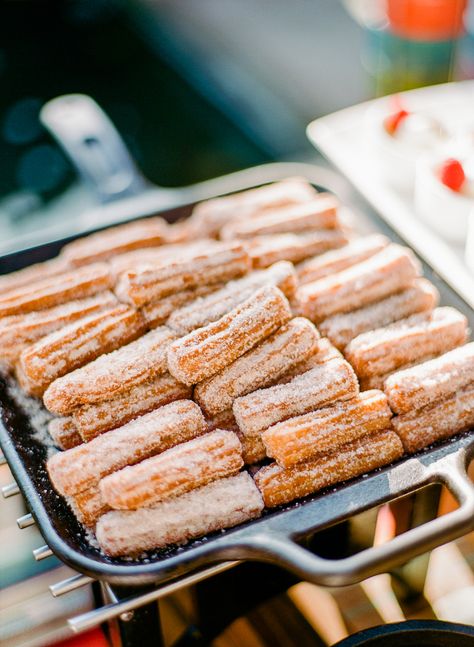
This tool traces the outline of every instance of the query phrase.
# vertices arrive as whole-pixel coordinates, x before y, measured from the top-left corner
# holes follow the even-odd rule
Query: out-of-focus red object
[[[387,15],[391,31],[400,36],[420,40],[440,40],[453,38],[460,34],[463,28],[463,14],[467,4],[467,0],[387,0]]]
[[[388,134],[394,135],[397,129],[400,124],[409,114],[408,110],[401,109],[396,112],[386,117],[384,121],[384,127]]]
[[[443,162],[440,171],[440,179],[443,184],[452,190],[456,192],[460,191],[465,180],[465,174],[461,163],[457,160],[453,158],[449,158]]]
[[[110,647],[109,643],[106,639],[104,633],[99,629],[95,629],[76,636],[74,636],[69,639],[62,641],[58,643],[54,643],[54,647]]]

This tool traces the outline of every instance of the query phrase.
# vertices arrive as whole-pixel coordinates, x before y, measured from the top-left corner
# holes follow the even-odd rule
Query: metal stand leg
[[[123,614],[116,619],[108,622],[108,634],[112,647],[161,647],[163,643],[158,601],[155,601]],[[103,600],[106,604],[119,601],[137,593],[137,590],[123,587],[112,587],[106,583],[101,585]]]

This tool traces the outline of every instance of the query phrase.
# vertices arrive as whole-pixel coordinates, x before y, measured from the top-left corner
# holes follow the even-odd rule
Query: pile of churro
[[[28,395],[41,401],[50,415],[49,432],[58,450],[46,462],[52,487],[63,496],[79,521],[94,534],[103,552],[112,556],[131,556],[203,536],[259,517],[264,509],[279,506],[394,462],[435,442],[470,428],[474,423],[474,343],[468,343],[467,319],[452,307],[438,307],[439,293],[421,274],[421,265],[411,251],[378,234],[357,237],[341,218],[341,208],[335,196],[318,192],[301,177],[200,203],[187,220],[170,225],[159,216],[118,226],[68,243],[55,259],[0,277],[0,361],[3,369]]]

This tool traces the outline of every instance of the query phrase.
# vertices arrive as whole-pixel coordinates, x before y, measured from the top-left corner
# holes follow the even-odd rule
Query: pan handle
[[[40,120],[62,147],[83,179],[94,189],[101,203],[106,203],[120,198],[133,196],[142,192],[147,186],[147,182],[138,169],[118,132],[108,117],[95,101],[87,95],[71,94],[55,98],[45,104],[40,113]]]
[[[464,448],[426,467],[423,476],[417,484],[416,489],[431,483],[444,483],[460,505],[456,510],[412,529],[384,544],[372,547],[352,556],[337,560],[328,560],[318,556],[296,542],[294,538],[279,532],[257,534],[248,538],[248,543],[245,547],[247,554],[252,558],[266,561],[286,567],[302,579],[317,584],[329,586],[341,586],[355,583],[390,569],[440,545],[461,536],[474,528],[474,486],[467,474],[466,467],[468,456]],[[392,499],[408,492],[400,480],[399,486],[392,487]]]

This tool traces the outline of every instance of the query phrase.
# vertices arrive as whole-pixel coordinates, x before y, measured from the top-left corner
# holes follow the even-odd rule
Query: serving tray
[[[62,498],[53,491],[45,469],[47,449],[34,431],[32,422],[11,396],[7,382],[0,383],[0,445],[29,508],[47,544],[61,560],[82,574],[114,584],[131,585],[158,584],[226,560],[258,560],[280,565],[305,580],[324,585],[343,585],[356,582],[383,571],[474,529],[474,486],[466,475],[467,465],[474,455],[474,431],[462,434],[384,468],[280,508],[265,512],[262,518],[179,546],[145,554],[136,560],[112,558],[103,555],[75,518]],[[317,556],[304,547],[305,540],[315,532],[377,505],[387,502],[432,483],[445,483],[460,505],[455,511],[413,529],[387,543],[340,560],[330,560]],[[349,206],[361,232],[380,231],[396,242],[405,242],[342,177],[328,170],[304,164],[271,164],[235,174],[174,193],[174,207],[169,209],[158,208],[149,195],[135,197],[114,205],[117,218],[122,222],[131,216],[144,217],[160,213],[171,222],[188,215],[196,201],[257,186],[293,175],[304,175],[316,188],[334,192]],[[8,272],[55,255],[70,237],[0,258],[0,273]],[[435,284],[440,292],[442,304],[454,306],[467,316],[471,329],[474,325],[474,310],[424,262],[424,275]]]

